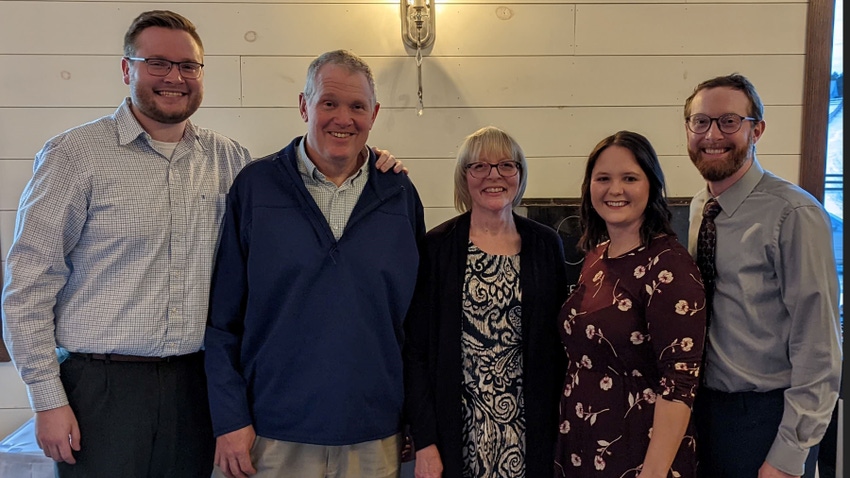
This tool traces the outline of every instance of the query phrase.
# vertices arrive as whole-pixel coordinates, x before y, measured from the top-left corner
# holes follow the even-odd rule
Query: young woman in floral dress
[[[697,390],[705,330],[705,296],[698,269],[686,249],[678,243],[670,224],[671,214],[666,204],[664,177],[656,154],[648,140],[637,133],[622,131],[601,141],[589,156],[582,188],[581,214],[584,231],[578,245],[587,253],[578,285],[562,308],[560,333],[569,361],[560,407],[560,431],[556,452],[555,477],[592,477],[688,478],[695,476],[696,454],[690,410]]]

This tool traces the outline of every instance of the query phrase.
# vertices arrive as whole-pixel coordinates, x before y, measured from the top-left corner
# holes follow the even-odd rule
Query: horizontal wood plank
[[[117,106],[129,93],[129,87],[123,83],[121,56],[0,55],[0,105],[11,107],[104,107]],[[205,93],[203,102],[204,106],[241,106],[241,77],[239,56],[212,56],[204,59],[204,83]]]
[[[588,57],[562,56],[507,57],[426,57],[422,64],[422,87],[425,107],[548,107],[573,106],[681,106],[700,81],[734,72],[745,74],[759,87],[764,103],[770,105],[798,105],[802,103],[803,55],[776,55],[772,56],[610,56]],[[311,59],[292,57],[246,57],[242,59],[243,106],[297,106],[298,94],[303,90],[307,67]],[[379,102],[386,107],[417,107],[417,70],[414,58],[365,57],[374,72]]]
[[[627,3],[615,5],[580,5],[576,7],[576,55],[666,54],[672,55],[691,54],[803,54],[805,49],[805,33],[806,3],[790,4],[759,4],[749,3],[717,5],[705,4],[648,5]]]
[[[391,151],[401,158],[453,158],[464,137],[483,126],[492,125],[504,129],[516,138],[530,157],[584,156],[588,154],[599,140],[619,130],[632,130],[647,136],[661,156],[686,156],[684,121],[682,107],[616,107],[604,108],[576,107],[572,108],[427,108],[423,116],[417,116],[415,109],[381,108],[370,136],[369,143]],[[306,128],[296,108],[210,108],[202,107],[192,120],[199,125],[210,128],[237,140],[258,157],[275,152],[286,145],[294,137],[304,134]],[[68,128],[111,112],[115,109],[78,109],[0,108],[0,159],[30,159],[43,145],[46,140]],[[799,154],[801,106],[767,106],[765,117],[769,128],[758,144],[759,154]]]
[[[157,8],[172,9],[192,20],[197,27],[207,55],[298,55],[315,56],[325,51],[343,48],[352,50],[362,55],[408,55],[401,38],[400,7],[395,3],[290,3],[286,4],[242,3],[125,4],[112,2],[17,2],[0,2],[0,53],[33,54],[121,54],[124,33],[135,16],[145,10]],[[469,55],[484,54],[517,55],[543,52],[572,53],[574,4],[512,4],[490,5],[436,3],[436,43],[429,52],[438,55]],[[72,37],[74,41],[56,42],[56,37]],[[94,18],[111,21],[90,21]]]
[[[587,57],[561,56],[504,57],[425,57],[422,67],[424,102],[426,108],[453,107],[676,106],[682,105],[698,82],[715,76],[737,72],[747,75],[757,86],[766,105],[800,105],[802,101],[803,55],[765,55],[759,56],[609,56]],[[119,56],[4,55],[0,57],[0,105],[14,107],[107,107],[118,104],[129,91],[122,80]],[[206,56],[204,77],[205,89],[204,107],[297,107],[299,93],[303,90],[307,69],[312,57],[266,57]],[[416,59],[405,57],[364,57],[373,70],[379,99],[383,107],[416,108],[418,104]]]

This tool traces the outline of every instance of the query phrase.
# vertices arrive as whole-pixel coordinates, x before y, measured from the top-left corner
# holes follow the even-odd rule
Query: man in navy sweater
[[[271,476],[325,477],[328,472],[347,477],[397,477],[399,472],[400,424],[402,401],[402,324],[414,289],[418,264],[417,240],[424,234],[423,210],[418,194],[405,174],[377,174],[374,154],[365,144],[379,110],[370,66],[351,52],[340,50],[319,55],[309,66],[305,88],[299,98],[300,112],[308,128],[306,136],[296,138],[279,152],[253,162],[238,175],[228,195],[222,236],[212,282],[209,320],[205,337],[206,367],[216,445],[216,473],[230,477]],[[390,247],[375,246],[389,238],[393,241]]]

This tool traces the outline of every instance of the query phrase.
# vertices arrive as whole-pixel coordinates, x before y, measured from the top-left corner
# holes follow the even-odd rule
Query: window
[[[805,75],[803,105],[803,127],[801,145],[800,185],[823,203],[832,220],[835,252],[840,284],[840,310],[843,330],[843,33],[843,0],[811,0],[808,6]]]
[[[834,247],[839,277],[840,289],[840,311],[843,324],[843,1],[836,0],[835,5],[829,96],[829,102],[827,132],[826,161],[824,184],[824,205],[832,220]]]
[[[833,238],[840,287],[839,308],[843,341],[843,121],[843,0],[811,0],[808,7],[804,93],[801,172],[800,185],[822,201],[832,220]],[[840,399],[821,443],[817,468],[820,477],[829,478],[843,475],[842,439],[843,435],[842,410],[847,383],[846,374],[842,374],[842,389],[839,394]]]

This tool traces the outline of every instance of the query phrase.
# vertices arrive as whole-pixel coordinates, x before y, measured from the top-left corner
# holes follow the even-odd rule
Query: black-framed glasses
[[[501,161],[501,162],[494,164],[486,162],[474,162],[466,165],[466,170],[475,178],[480,179],[488,177],[492,169],[495,168],[501,177],[511,177],[516,176],[520,169],[520,164],[514,161]]]
[[[190,79],[196,79],[200,77],[204,64],[190,61],[182,62],[176,62],[164,59],[156,58],[125,57],[128,61],[142,62],[146,63],[147,68],[147,72],[153,76],[163,77],[168,75],[174,65],[177,65],[179,73],[182,77]]]
[[[750,117],[746,117],[733,113],[727,113],[715,118],[700,113],[691,115],[686,118],[686,124],[688,129],[695,134],[703,134],[709,131],[712,122],[716,122],[720,131],[726,134],[734,134],[740,130],[744,121],[756,121],[756,118]]]

